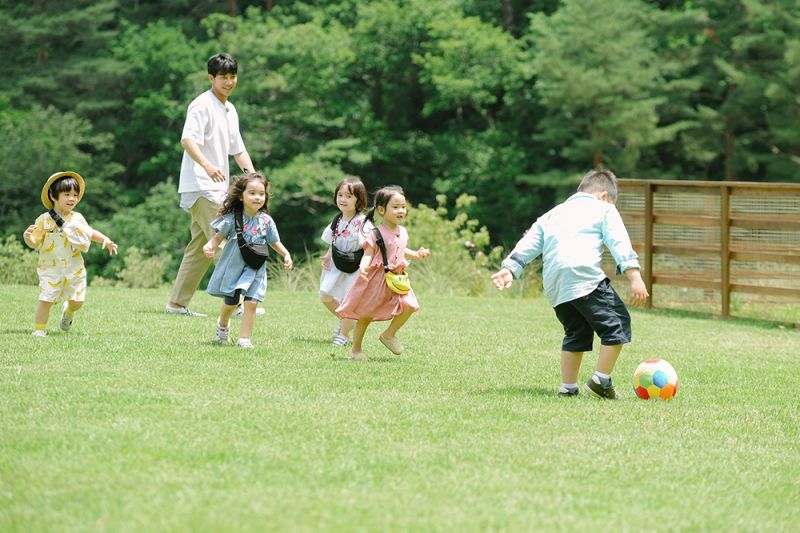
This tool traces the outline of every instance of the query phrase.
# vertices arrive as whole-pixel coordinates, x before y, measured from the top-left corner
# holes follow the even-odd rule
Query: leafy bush
[[[24,245],[20,243],[14,235],[9,235],[0,241],[0,285],[11,284],[34,285],[38,284],[37,270],[38,262],[38,252],[27,249]]]
[[[449,295],[483,295],[491,288],[490,271],[501,259],[502,249],[498,247],[491,248],[488,230],[475,219],[469,218],[466,211],[476,200],[475,196],[462,194],[455,201],[455,217],[448,219],[447,199],[445,195],[437,195],[438,206],[434,209],[422,204],[414,208],[408,218],[409,248],[416,249],[422,246],[429,248],[433,254],[426,261],[412,261],[409,270],[414,288]]]
[[[161,288],[164,284],[164,279],[166,268],[170,261],[170,257],[164,253],[157,256],[149,256],[145,254],[136,247],[131,247],[125,257],[124,260],[125,267],[118,272],[117,276],[120,281],[115,285],[118,287],[133,288]]]
[[[119,247],[119,256],[110,257],[106,254],[92,254],[87,257],[87,265],[90,275],[98,275],[112,279],[128,269],[127,256],[135,249],[138,256],[133,259],[135,264],[148,258],[161,258],[156,263],[163,261],[162,283],[177,273],[185,245],[189,238],[189,215],[180,209],[177,188],[171,179],[153,186],[144,201],[133,207],[121,210],[106,221],[97,223],[96,227],[115,241]]]

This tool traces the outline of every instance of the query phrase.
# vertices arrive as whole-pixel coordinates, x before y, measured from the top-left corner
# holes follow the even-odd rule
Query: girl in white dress
[[[363,183],[357,177],[347,177],[336,186],[333,196],[334,201],[340,212],[324,230],[321,239],[331,246],[322,258],[322,272],[320,282],[320,301],[334,315],[337,308],[343,300],[359,273],[358,267],[364,244],[373,226],[361,212],[367,207],[367,192]],[[345,346],[349,341],[349,335],[355,321],[345,319],[340,321],[333,334],[332,342],[334,346]]]

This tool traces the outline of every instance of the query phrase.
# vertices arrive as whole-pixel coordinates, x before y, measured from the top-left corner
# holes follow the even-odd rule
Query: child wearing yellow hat
[[[85,190],[85,181],[78,173],[66,171],[53,174],[45,183],[41,192],[41,200],[48,212],[41,215],[24,232],[24,240],[29,247],[39,250],[40,254],[37,271],[40,289],[39,302],[36,310],[34,336],[43,337],[47,335],[46,326],[52,304],[63,300],[60,328],[67,332],[72,326],[75,312],[82,306],[86,296],[86,275],[82,253],[88,251],[91,241],[99,242],[111,254],[117,253],[117,246],[111,239],[89,226],[83,216],[73,210],[82,198]]]

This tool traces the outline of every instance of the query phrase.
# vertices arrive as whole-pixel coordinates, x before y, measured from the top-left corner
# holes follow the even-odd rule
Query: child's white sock
[[[609,384],[611,377],[610,375],[602,373],[598,371],[595,371],[595,375],[599,378],[600,384],[604,386],[605,388]]]
[[[565,383],[561,383],[561,388],[568,390],[576,390],[579,388],[577,383],[573,383],[569,384]]]

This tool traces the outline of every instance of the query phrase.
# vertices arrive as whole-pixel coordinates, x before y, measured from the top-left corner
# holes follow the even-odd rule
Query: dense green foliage
[[[799,332],[737,321],[723,321],[633,310],[634,341],[622,351],[613,377],[624,399],[602,403],[589,397],[557,398],[561,328],[545,299],[435,297],[420,292],[421,309],[399,333],[407,350],[394,357],[376,339],[384,324],[370,325],[364,345],[369,361],[354,363],[329,344],[335,321],[312,292],[269,291],[254,330],[255,351],[212,345],[219,299],[198,293],[192,305],[210,317],[189,319],[157,312],[167,297],[168,290],[92,289],[69,334],[58,331],[58,313],[51,313],[49,338],[39,339],[29,335],[37,288],[3,285],[0,402],[0,531],[11,533],[37,531],[330,531],[342,532],[626,531],[795,531],[800,520],[799,488],[800,389],[793,385],[800,370]],[[677,398],[670,402],[636,400],[629,381],[638,362],[653,356],[669,359],[681,379]],[[580,377],[587,379],[596,361],[596,352],[586,354]]]
[[[626,178],[797,181],[800,162],[800,107],[795,96],[800,77],[800,6],[795,0],[498,0],[168,1],[160,3],[80,0],[21,2],[0,0],[0,45],[14,64],[0,79],[0,133],[5,164],[0,172],[0,224],[17,237],[41,210],[37,202],[39,185],[53,170],[74,169],[86,176],[89,189],[81,209],[92,225],[132,219],[145,199],[164,194],[164,205],[177,205],[177,192],[163,186],[178,175],[181,153],[179,138],[188,101],[208,87],[204,62],[214,51],[230,51],[240,60],[240,82],[232,100],[239,110],[244,138],[257,167],[268,173],[274,185],[273,211],[286,245],[295,252],[318,249],[318,232],[333,213],[330,191],[343,174],[359,175],[371,189],[393,182],[406,188],[410,202],[434,205],[436,194],[477,196],[467,213],[487,226],[493,244],[511,244],[532,219],[562,198],[584,171],[595,165],[607,165]],[[189,230],[181,223],[165,243],[154,242],[150,230],[132,231],[110,223],[106,227],[124,248],[135,246],[146,256],[177,253]],[[175,222],[171,208],[145,222],[161,227]]]

